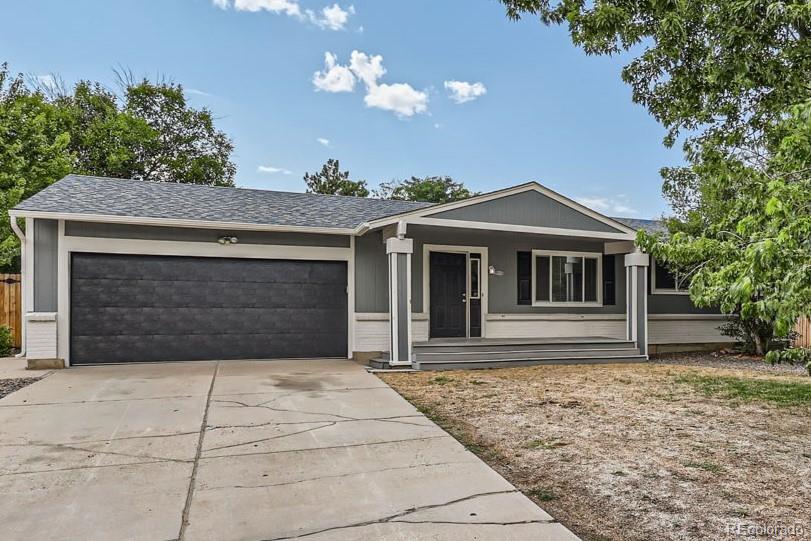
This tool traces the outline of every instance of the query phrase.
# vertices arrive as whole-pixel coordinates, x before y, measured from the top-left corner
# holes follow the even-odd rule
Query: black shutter
[[[603,286],[604,290],[603,295],[603,305],[616,305],[616,284],[615,259],[615,255],[603,255]]]
[[[532,269],[531,252],[517,252],[517,304],[522,305],[531,305],[532,301],[531,296],[532,286],[531,282],[532,278]]]

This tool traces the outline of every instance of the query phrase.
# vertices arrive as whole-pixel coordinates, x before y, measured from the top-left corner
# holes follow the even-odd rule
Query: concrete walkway
[[[142,539],[281,540],[301,537],[314,540],[417,539],[446,540],[572,540],[577,538],[373,375],[348,360],[217,362],[75,368],[54,373],[0,401],[0,539]]]

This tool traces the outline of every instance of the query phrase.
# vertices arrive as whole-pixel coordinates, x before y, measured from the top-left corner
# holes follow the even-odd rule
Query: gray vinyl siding
[[[648,314],[719,314],[720,310],[716,308],[699,308],[694,305],[687,295],[648,294]]]
[[[622,230],[615,228],[535,191],[529,191],[431,215],[428,217],[433,218],[543,227],[549,227],[615,233],[622,233]]]
[[[615,258],[616,304],[599,307],[538,307],[517,304],[517,252],[538,249],[570,251],[603,252],[603,242],[577,238],[552,237],[526,234],[430,227],[411,225],[408,230],[408,237],[414,239],[414,253],[412,257],[412,312],[423,313],[423,266],[422,257],[424,244],[437,244],[467,246],[484,246],[488,248],[489,264],[504,272],[503,276],[487,276],[489,289],[488,310],[490,314],[552,314],[556,313],[599,314],[625,314],[626,304],[626,285],[624,259],[623,254],[617,254]],[[388,311],[388,264],[381,232],[374,231],[356,239],[356,312],[384,313]],[[696,308],[687,296],[673,295],[648,295],[648,313],[653,314],[718,314],[718,310]]]
[[[57,265],[58,243],[58,224],[57,220],[35,219],[33,224],[34,254],[34,287],[33,292],[34,302],[33,311],[40,312],[56,312],[58,304],[58,286]]]
[[[237,236],[240,242],[246,244],[339,247],[349,247],[349,236],[340,235],[279,232],[243,231],[152,226],[68,221],[65,225],[65,234],[69,236],[168,241],[189,242],[216,242],[219,237],[225,234]]]
[[[361,313],[388,313],[388,263],[385,246],[381,231],[375,231],[356,238],[355,243],[355,288],[356,294],[355,311]],[[412,259],[412,269],[414,264]]]
[[[537,313],[542,314],[562,313],[605,314],[625,314],[625,273],[622,256],[616,257],[616,304],[611,306],[593,307],[536,307],[517,304],[517,252],[535,249],[594,252],[603,253],[603,242],[577,238],[568,238],[489,231],[466,230],[449,228],[438,229],[425,226],[409,226],[408,236],[414,238],[414,254],[412,260],[412,306],[414,312],[423,312],[423,244],[432,244],[488,247],[488,264],[503,272],[503,276],[489,275],[483,270],[488,279],[488,313],[519,314]]]

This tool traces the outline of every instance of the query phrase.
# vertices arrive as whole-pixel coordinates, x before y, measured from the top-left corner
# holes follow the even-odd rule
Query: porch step
[[[535,360],[565,358],[587,358],[636,356],[640,354],[639,349],[634,347],[607,347],[603,344],[598,344],[599,347],[585,348],[572,348],[559,346],[555,349],[542,348],[538,350],[535,346],[525,349],[509,348],[486,351],[479,349],[460,348],[450,351],[432,351],[426,352],[415,349],[415,357],[417,362],[436,362],[493,361],[522,359],[531,359]]]
[[[413,349],[415,353],[439,353],[461,351],[502,352],[519,351],[547,351],[570,350],[609,349],[628,349],[634,347],[634,341],[599,339],[563,339],[554,341],[540,340],[510,340],[487,339],[487,341],[475,342],[454,341],[440,342],[433,341],[429,342],[415,343]]]
[[[450,360],[418,361],[413,365],[416,370],[452,370],[500,368],[541,365],[570,364],[597,364],[620,363],[641,363],[647,361],[647,355],[636,355],[621,355],[613,356],[609,355],[589,356],[564,355],[556,357],[544,358],[537,358],[519,357],[511,359],[487,360]]]

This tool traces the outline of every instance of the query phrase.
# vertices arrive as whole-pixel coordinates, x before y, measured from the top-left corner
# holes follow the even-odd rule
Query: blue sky
[[[546,27],[533,20],[510,22],[496,0],[411,0],[403,2],[357,0],[335,4],[333,0],[91,0],[59,1],[30,0],[3,5],[4,32],[0,33],[0,61],[8,61],[12,70],[38,76],[54,73],[70,84],[83,77],[114,86],[113,68],[123,66],[142,76],[167,75],[186,86],[194,105],[210,107],[218,118],[217,125],[234,139],[238,186],[303,191],[302,173],[317,170],[330,157],[338,158],[355,179],[366,179],[372,187],[386,180],[428,175],[450,175],[478,191],[489,191],[534,179],[611,216],[657,217],[667,210],[660,194],[659,167],[681,163],[680,151],[662,147],[663,129],[640,107],[631,102],[630,89],[619,80],[625,58],[589,57],[572,45],[564,28]],[[332,65],[325,65],[325,53],[334,54]]]

